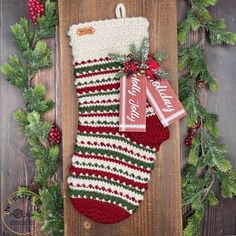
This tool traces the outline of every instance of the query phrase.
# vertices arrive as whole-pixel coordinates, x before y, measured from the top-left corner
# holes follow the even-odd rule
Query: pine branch
[[[139,52],[141,56],[141,62],[144,63],[145,63],[146,59],[147,60],[149,52],[149,43],[147,38],[144,38],[141,44],[141,46]]]
[[[187,12],[186,17],[179,25],[178,30],[178,41],[182,46],[186,41],[189,33],[193,31],[198,31],[201,35],[200,42],[187,48],[183,46],[179,48],[179,69],[184,75],[180,80],[180,99],[188,113],[187,124],[189,127],[193,127],[200,123],[200,125],[192,141],[188,154],[188,162],[182,173],[182,183],[183,205],[189,208],[190,212],[186,227],[184,230],[184,236],[196,236],[200,234],[201,230],[202,221],[209,205],[214,206],[218,204],[214,185],[218,183],[221,187],[221,193],[224,198],[236,196],[236,175],[230,163],[227,159],[227,149],[225,144],[218,142],[219,131],[217,127],[218,116],[209,112],[202,105],[200,99],[200,90],[204,89],[208,89],[212,92],[218,91],[218,83],[209,72],[204,53],[204,41],[206,36],[212,46],[223,44],[233,45],[236,41],[235,33],[225,31],[226,26],[223,19],[214,21],[207,8],[216,4],[216,0],[206,0],[202,1],[194,0],[188,0],[190,8]]]
[[[14,117],[19,125],[20,132],[25,135],[29,143],[29,152],[31,157],[35,160],[36,172],[34,179],[35,183],[40,186],[39,193],[40,201],[33,197],[33,199],[41,208],[45,208],[41,212],[33,211],[33,216],[36,221],[43,224],[42,231],[47,235],[63,235],[63,200],[61,195],[60,186],[53,178],[57,169],[57,165],[59,156],[59,145],[51,145],[48,141],[49,132],[52,124],[44,119],[44,115],[54,107],[54,103],[46,98],[46,87],[42,85],[31,86],[31,80],[40,69],[44,69],[51,66],[50,54],[50,50],[44,39],[54,36],[57,22],[56,3],[50,0],[46,0],[45,7],[45,14],[38,18],[38,24],[36,29],[31,32],[28,21],[22,17],[19,22],[13,25],[11,29],[14,39],[20,50],[20,56],[9,56],[9,63],[2,66],[1,70],[5,75],[7,80],[13,85],[20,89],[25,100],[26,106],[25,110],[20,109],[14,113]],[[30,190],[27,188],[21,188],[18,194],[29,194]]]
[[[158,50],[155,54],[154,56],[155,60],[159,63],[167,59],[167,55],[166,52],[162,51],[163,50]]]
[[[52,1],[47,0],[45,4],[45,13],[43,16],[39,17],[37,21],[38,25],[37,37],[40,39],[42,39],[54,37],[57,23],[58,22],[58,18],[56,12],[56,3]]]

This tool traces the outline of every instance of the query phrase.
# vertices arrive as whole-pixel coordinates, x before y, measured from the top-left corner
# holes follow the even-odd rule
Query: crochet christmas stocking
[[[70,174],[68,178],[69,188],[69,192],[72,203],[77,210],[82,214],[97,222],[109,224],[118,222],[130,216],[137,208],[143,199],[144,193],[148,186],[147,183],[150,178],[150,173],[154,166],[155,154],[159,149],[160,144],[169,137],[169,131],[162,126],[150,105],[147,103],[147,132],[143,133],[119,133],[119,78],[115,77],[120,68],[118,62],[106,56],[111,52],[115,52],[128,54],[130,44],[135,43],[139,46],[144,37],[148,37],[148,23],[147,19],[141,17],[129,18],[121,18],[80,24],[71,26],[69,32],[74,60],[75,82],[78,99],[79,110],[78,129],[75,148],[70,169]],[[124,14],[124,8],[122,8]]]

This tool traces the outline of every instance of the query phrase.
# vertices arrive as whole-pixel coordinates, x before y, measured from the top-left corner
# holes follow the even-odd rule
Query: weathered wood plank
[[[28,185],[32,178],[34,173],[33,168],[33,163],[27,156],[27,146],[24,138],[18,134],[18,127],[15,121],[14,121],[12,113],[17,109],[24,106],[23,100],[18,90],[12,86],[4,79],[2,74],[0,74],[0,115],[1,119],[0,124],[0,142],[1,156],[0,160],[1,176],[0,190],[1,192],[1,204],[3,204],[4,199],[11,193],[17,190],[18,186],[22,185],[23,186]],[[1,33],[0,38],[0,65],[7,61],[9,55],[17,52],[17,49],[10,31],[10,26],[18,20],[20,16],[28,14],[27,13],[26,1],[22,1],[17,8],[16,5],[17,1],[13,0],[0,0],[0,31]],[[6,228],[1,221],[0,235],[13,235]]]
[[[70,165],[76,131],[77,121],[77,112],[75,91],[73,83],[72,62],[71,49],[68,43],[67,31],[70,25],[79,22],[110,18],[114,17],[114,12],[115,6],[118,1],[112,0],[106,0],[102,1],[94,0],[87,1],[83,0],[59,0],[59,12],[60,20],[59,24],[60,38],[60,54],[62,97],[62,105],[61,109],[63,137],[63,155],[64,191],[65,235],[89,235],[129,236],[133,235],[142,236],[161,235],[159,236],[181,235],[182,230],[181,211],[180,174],[179,132],[179,127],[177,123],[170,128],[171,134],[171,138],[161,147],[156,164],[156,168],[152,174],[152,179],[149,184],[149,189],[145,194],[145,200],[141,205],[135,214],[128,219],[116,225],[105,225],[97,224],[80,215],[72,206],[68,197],[66,180],[68,175],[68,169]],[[176,5],[175,1],[169,0],[162,0],[158,1],[154,0],[126,0],[122,2],[126,5],[128,16],[146,16],[150,22],[150,41],[152,50],[160,48],[166,50],[169,55],[169,59],[164,66],[167,71],[169,71],[173,78],[172,84],[177,91],[177,65],[176,20]]]
[[[236,137],[236,128],[235,124],[236,108],[236,81],[235,77],[236,71],[235,63],[236,53],[236,46],[228,46],[212,47],[206,42],[205,46],[206,50],[206,56],[209,67],[219,84],[220,88],[218,92],[214,94],[206,94],[204,99],[210,111],[219,115],[219,122],[218,124],[220,132],[219,140],[227,144],[229,152],[227,156],[232,164],[235,171],[236,171],[236,147],[235,143]],[[207,236],[236,235],[236,198],[232,199],[224,199],[219,196],[219,205],[216,207],[211,207],[207,213],[204,220],[202,236]],[[229,30],[236,33],[236,24],[235,20],[236,10],[236,2],[232,0],[219,0],[217,6],[211,9],[211,13],[215,19],[224,18],[226,22],[227,28]],[[220,193],[220,189],[218,189],[218,193]]]
[[[219,139],[227,144],[229,152],[228,157],[233,166],[234,170],[236,170],[236,160],[235,156],[236,148],[235,144],[236,134],[235,120],[236,102],[236,83],[235,79],[236,69],[234,65],[235,63],[236,47],[229,46],[211,47],[206,40],[205,43],[205,53],[210,70],[219,83],[221,89],[215,94],[209,93],[203,90],[201,94],[201,99],[204,104],[210,111],[219,115],[219,124],[218,124],[221,134]],[[202,228],[202,236],[207,236],[236,235],[236,230],[235,218],[236,214],[236,199],[223,199],[220,195],[220,189],[218,189],[218,194],[219,204],[215,207],[210,207],[205,217]],[[236,30],[235,18],[236,10],[236,2],[232,0],[219,0],[216,7],[211,8],[210,10],[214,18],[218,19],[222,17],[226,20],[227,29],[235,32]],[[187,5],[185,0],[178,0],[178,20],[180,20],[184,17]],[[191,35],[188,41],[188,44],[195,42],[198,37],[197,33]],[[186,128],[183,121],[182,129],[181,127],[182,140],[183,142],[183,137],[186,133]],[[183,155],[186,150],[182,141],[181,143],[181,148]],[[183,165],[186,160],[187,159],[183,159]]]
[[[24,108],[24,103],[23,98],[19,91],[11,85],[4,79],[2,74],[0,74],[0,99],[1,103],[0,108],[0,115],[1,119],[0,126],[0,139],[1,143],[0,147],[1,155],[0,163],[1,177],[0,185],[1,199],[1,210],[4,199],[11,193],[17,190],[19,186],[29,186],[33,179],[35,170],[34,169],[34,161],[29,156],[27,143],[23,136],[19,134],[17,124],[13,118],[13,112],[20,108]],[[17,22],[21,16],[28,16],[27,0],[21,1],[20,5],[17,0],[0,0],[0,51],[0,64],[7,62],[9,55],[19,52],[10,31],[10,26]],[[58,74],[58,64],[56,64],[58,56],[57,44],[55,38],[48,41],[49,46],[52,50],[52,56],[51,56],[54,66],[53,68],[42,71],[38,73],[34,80],[34,83],[42,83],[46,85],[47,89],[47,98],[54,100],[58,104],[57,100],[59,100],[60,94],[58,90],[59,83],[57,82]],[[60,120],[57,114],[59,114],[57,106],[52,112],[48,113],[46,119],[54,120],[56,116],[58,121]],[[9,236],[14,234],[8,231],[1,220],[0,227],[0,235],[5,235]],[[40,226],[38,226],[35,232],[34,226],[32,226],[32,235],[40,236]],[[23,227],[21,224],[19,227]]]

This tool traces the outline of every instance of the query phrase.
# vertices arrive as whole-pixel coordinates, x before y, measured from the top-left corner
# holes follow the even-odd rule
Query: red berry
[[[50,131],[48,135],[48,140],[51,146],[52,145],[59,144],[61,140],[61,133],[59,129],[56,125],[55,122],[52,126]]]
[[[39,0],[30,0],[28,1],[29,17],[34,24],[36,24],[36,22],[37,18],[41,16],[42,15],[44,11],[44,7],[40,2]]]
[[[189,146],[190,145],[190,141],[185,139],[185,141],[184,142],[186,146]]]
[[[133,63],[130,64],[130,69],[132,72],[136,72],[138,69],[137,65],[133,62]]]
[[[149,60],[145,63],[149,66],[150,69],[155,70],[159,69],[159,65],[157,61],[153,59],[147,59]]]
[[[146,69],[145,72],[147,76],[152,77],[153,77],[153,73],[151,69]]]
[[[192,144],[193,139],[196,134],[198,128],[200,128],[200,124],[196,124],[194,125],[188,130],[188,134],[184,141],[184,142],[186,145],[187,146],[191,146]]]
[[[124,73],[128,73],[128,69],[126,67],[123,71]]]
[[[125,62],[124,66],[125,64],[125,67],[129,67],[129,62]]]

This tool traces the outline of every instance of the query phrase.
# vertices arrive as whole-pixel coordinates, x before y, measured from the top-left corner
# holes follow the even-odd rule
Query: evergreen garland
[[[45,100],[46,90],[45,85],[41,84],[33,86],[31,81],[40,69],[44,69],[52,65],[50,58],[50,50],[44,39],[53,37],[55,34],[55,29],[57,22],[56,2],[50,0],[46,0],[44,14],[37,18],[37,23],[33,30],[30,29],[29,23],[26,18],[21,18],[20,21],[12,26],[11,30],[16,43],[20,49],[21,55],[16,55],[10,56],[8,64],[4,64],[1,68],[2,73],[6,76],[6,80],[21,91],[26,104],[26,109],[20,109],[14,113],[14,118],[19,123],[20,131],[28,139],[30,155],[35,161],[36,167],[36,173],[33,184],[28,188],[20,188],[19,194],[29,194],[31,189],[38,194],[41,202],[35,200],[35,204],[43,210],[33,212],[33,216],[34,220],[42,225],[42,231],[47,235],[63,235],[63,201],[59,183],[53,178],[57,168],[59,153],[59,146],[54,144],[49,144],[48,137],[52,124],[44,119],[44,115],[54,107],[54,102],[50,100]]]
[[[202,41],[189,47],[183,46],[192,31],[199,31],[203,37],[207,37],[212,46],[224,44],[234,45],[236,41],[236,35],[226,31],[224,19],[214,20],[208,11],[208,7],[216,5],[217,0],[187,0],[190,7],[184,20],[178,26],[178,40],[181,46],[179,50],[179,70],[184,71],[180,83],[180,98],[188,114],[187,127],[199,126],[192,140],[189,150],[187,166],[183,169],[182,178],[183,206],[189,207],[191,211],[187,226],[184,231],[185,236],[199,235],[204,214],[209,205],[213,206],[218,203],[214,186],[218,182],[221,187],[221,193],[224,198],[236,196],[236,175],[233,171],[230,162],[226,159],[227,149],[225,144],[218,142],[217,138],[219,134],[217,126],[217,115],[211,113],[201,105],[199,91],[204,88],[216,93],[218,86],[217,82],[208,70],[205,60],[204,49]],[[29,21],[22,17],[19,22],[12,26],[11,30],[22,55],[14,55],[9,57],[9,63],[2,66],[1,70],[9,82],[21,91],[26,103],[26,110],[20,109],[13,114],[20,127],[20,130],[26,137],[30,145],[30,155],[35,159],[36,169],[35,183],[39,186],[38,194],[42,203],[36,202],[44,207],[42,212],[34,212],[34,219],[43,224],[42,231],[47,235],[63,235],[63,201],[59,183],[53,177],[56,171],[59,152],[59,145],[49,145],[48,136],[52,124],[44,120],[44,114],[53,108],[54,103],[45,99],[46,89],[44,85],[31,86],[31,81],[38,71],[51,66],[50,50],[44,40],[54,36],[57,19],[55,2],[47,0],[45,4],[45,13],[37,19],[37,24],[35,30],[30,30]],[[19,194],[29,193],[29,188],[20,188]],[[166,58],[161,51],[154,58]],[[135,47],[131,50],[136,51]]]
[[[187,122],[190,132],[185,143],[189,146],[188,151],[188,162],[183,170],[182,179],[183,206],[189,208],[187,224],[184,230],[184,236],[195,236],[201,233],[202,220],[206,211],[209,206],[214,206],[218,204],[218,200],[216,196],[216,186],[219,184],[221,188],[221,195],[225,198],[230,198],[236,195],[236,175],[230,163],[227,159],[227,148],[225,144],[218,141],[219,131],[217,127],[217,115],[211,113],[201,104],[201,100],[199,94],[200,90],[207,89],[212,92],[216,92],[218,88],[218,84],[209,71],[206,62],[204,52],[204,41],[206,36],[211,46],[215,46],[223,44],[234,45],[236,41],[236,35],[225,30],[226,27],[224,19],[214,20],[209,12],[208,7],[216,5],[217,0],[187,0],[189,7],[184,20],[178,25],[178,40],[180,44],[179,53],[179,69],[182,73],[180,80],[180,98],[185,108],[188,113]],[[198,32],[201,36],[198,43],[186,48],[185,44],[191,32]]]
[[[146,74],[147,78],[153,78],[157,79],[170,80],[171,78],[169,74],[163,70],[161,69],[159,64],[163,61],[167,59],[167,55],[163,50],[159,50],[154,54],[149,54],[149,43],[147,38],[143,38],[140,48],[138,49],[135,44],[131,44],[130,47],[130,53],[127,55],[123,55],[116,53],[110,53],[107,55],[118,62],[113,63],[118,65],[122,68],[115,77],[119,78],[127,74],[127,77],[128,76],[134,73],[141,74]],[[97,69],[100,66],[96,66]]]

